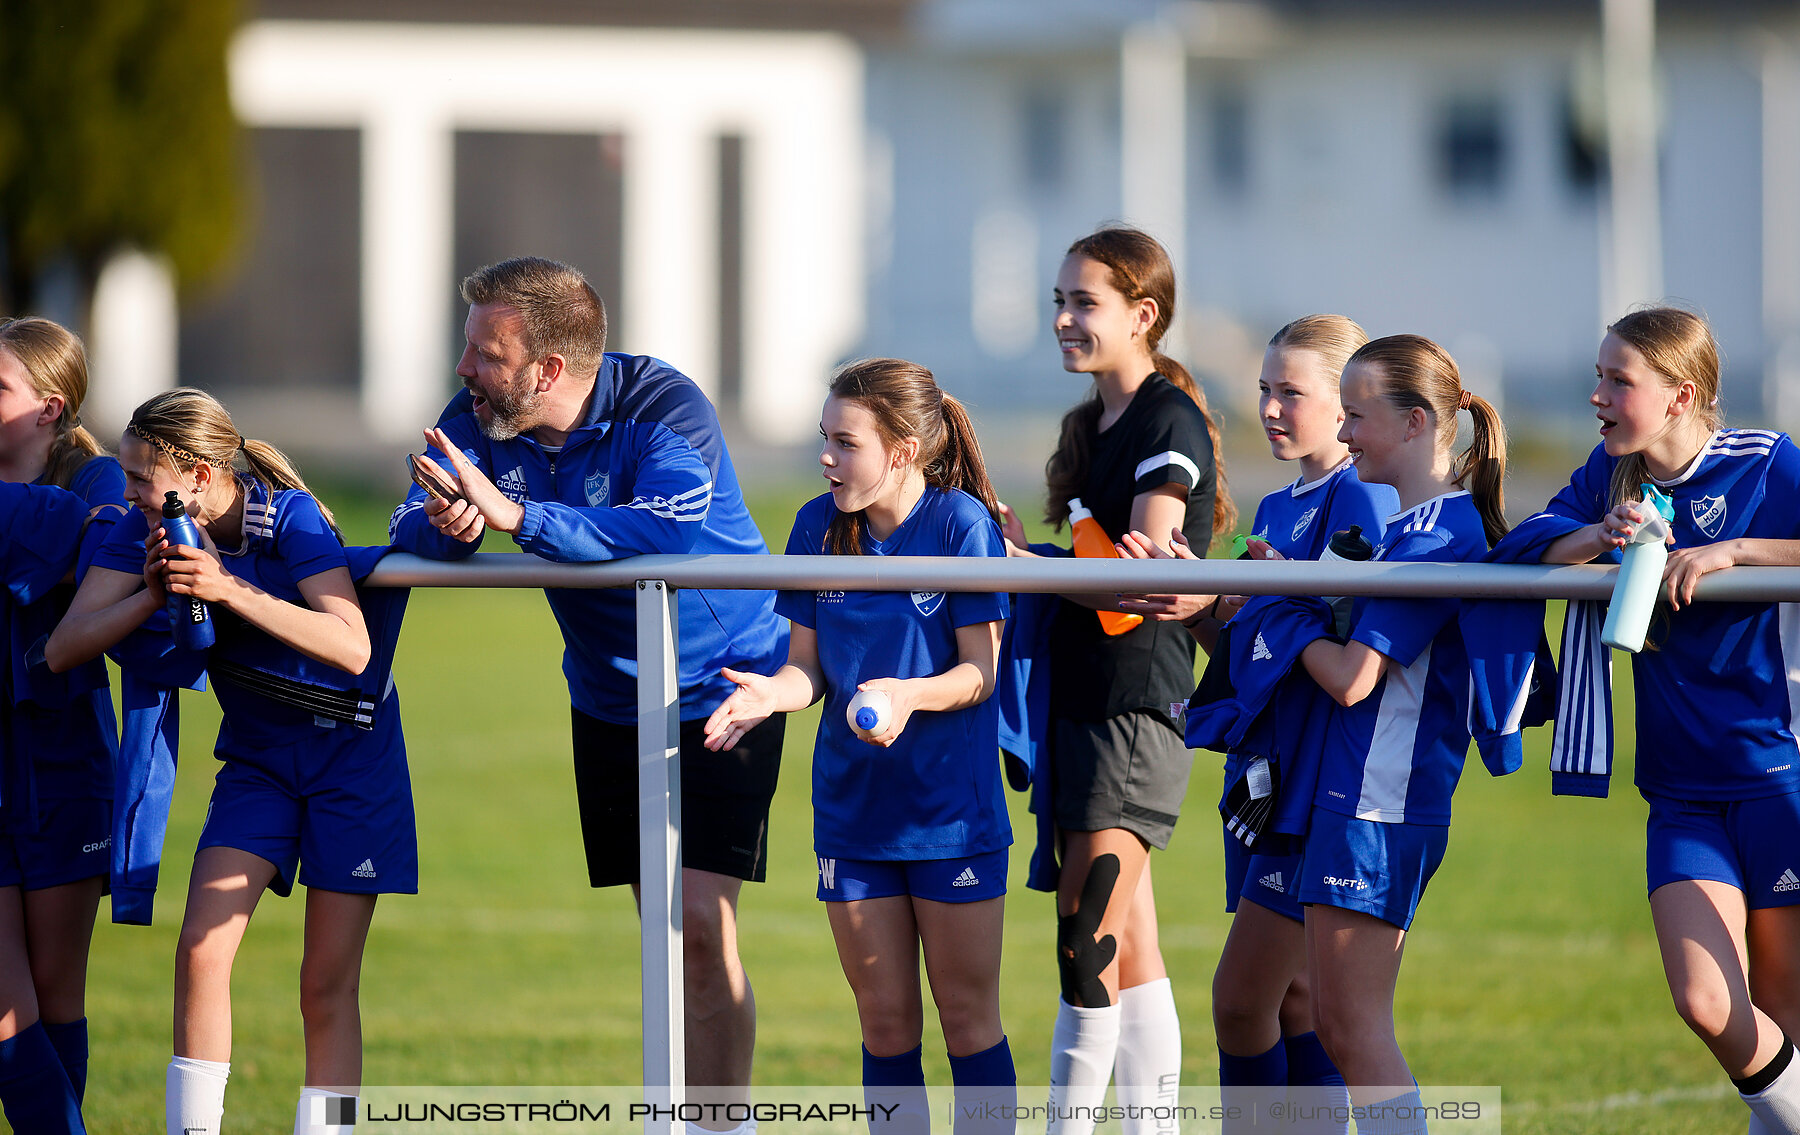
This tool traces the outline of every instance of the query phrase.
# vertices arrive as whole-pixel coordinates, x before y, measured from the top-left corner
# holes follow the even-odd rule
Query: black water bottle
[[[208,649],[215,642],[215,628],[206,603],[197,598],[169,593],[166,602],[174,638],[178,646],[188,650],[198,651]],[[183,546],[199,549],[204,547],[198,526],[188,514],[176,491],[167,491],[162,508],[162,525],[167,542],[172,546]]]
[[[1374,549],[1370,541],[1364,536],[1360,525],[1354,525],[1334,533],[1320,557],[1320,561],[1367,562],[1373,558]],[[1352,597],[1327,597],[1326,601],[1332,606],[1335,635],[1341,638],[1348,634],[1354,602]]]

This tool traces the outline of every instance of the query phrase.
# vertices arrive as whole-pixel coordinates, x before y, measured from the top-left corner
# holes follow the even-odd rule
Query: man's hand
[[[426,440],[447,456],[453,469],[447,471],[427,456],[421,457],[421,464],[455,484],[463,499],[451,502],[428,499],[425,506],[427,517],[434,526],[447,535],[462,542],[473,542],[486,526],[510,534],[518,533],[523,517],[524,508],[503,495],[486,475],[466,458],[461,449],[440,429],[434,427],[424,430]]]

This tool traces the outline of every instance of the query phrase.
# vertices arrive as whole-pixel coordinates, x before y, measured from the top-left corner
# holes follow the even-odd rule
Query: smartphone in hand
[[[409,475],[429,496],[445,502],[454,502],[462,499],[462,494],[457,489],[424,463],[418,454],[408,454],[407,460]]]

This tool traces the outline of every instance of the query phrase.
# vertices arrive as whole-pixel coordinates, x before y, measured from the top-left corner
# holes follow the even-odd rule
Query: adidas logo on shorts
[[[1254,640],[1251,657],[1253,661],[1271,660],[1273,656],[1260,631]]]
[[[1790,868],[1785,870],[1773,887],[1773,891],[1777,893],[1793,892],[1800,889],[1800,877]]]
[[[955,878],[951,885],[955,887],[965,887],[978,885],[979,881],[971,867],[966,866],[960,875]]]
[[[378,877],[370,859],[365,859],[362,863],[351,872],[353,876],[359,878],[372,879]]]
[[[1258,881],[1262,886],[1278,892],[1285,892],[1285,886],[1281,872],[1277,871],[1261,877]]]

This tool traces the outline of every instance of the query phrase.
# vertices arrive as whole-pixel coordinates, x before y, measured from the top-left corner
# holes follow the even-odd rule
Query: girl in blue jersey
[[[1651,623],[1652,646],[1631,657],[1637,707],[1636,784],[1649,803],[1647,873],[1652,915],[1676,1009],[1735,1083],[1752,1113],[1751,1131],[1800,1132],[1800,1067],[1792,1038],[1800,1033],[1800,768],[1793,675],[1800,664],[1800,630],[1789,604],[1691,601],[1700,576],[1735,564],[1800,565],[1800,452],[1787,434],[1721,427],[1718,350],[1703,318],[1679,309],[1653,308],[1630,313],[1611,326],[1599,348],[1593,404],[1603,440],[1564,491],[1520,528],[1555,524],[1570,530],[1545,548],[1544,563],[1584,563],[1620,549],[1645,519],[1641,483],[1654,483],[1671,496],[1676,514],[1664,580],[1667,608]],[[1558,773],[1558,790],[1592,794],[1578,772]]]
[[[1303,910],[1295,893],[1301,856],[1299,847],[1253,854],[1229,829],[1224,834],[1227,910],[1235,913],[1214,977],[1212,1003],[1222,1088],[1284,1085],[1317,1087],[1344,1084],[1315,1033],[1307,982]],[[1275,459],[1299,463],[1299,478],[1260,501],[1251,529],[1255,539],[1285,559],[1318,559],[1334,533],[1356,526],[1378,543],[1387,517],[1399,509],[1392,486],[1363,483],[1338,432],[1344,419],[1337,384],[1348,358],[1369,340],[1362,327],[1342,315],[1303,316],[1282,327],[1268,342],[1259,379],[1259,415]],[[1186,626],[1209,654],[1243,597],[1225,596],[1187,619]],[[1166,553],[1143,533],[1129,533],[1123,544],[1128,553],[1141,558],[1196,558],[1177,528]],[[1156,618],[1172,618],[1171,597],[1150,596],[1120,605]],[[1231,786],[1244,775],[1244,760],[1235,752],[1227,757],[1225,783]]]
[[[178,389],[156,396],[137,408],[120,443],[128,497],[139,511],[115,527],[48,646],[51,666],[68,666],[112,646],[164,607],[168,592],[208,602],[218,633],[206,661],[223,714],[215,753],[223,760],[194,862],[176,960],[174,1054],[167,1073],[167,1124],[171,1135],[218,1132],[231,1053],[230,971],[242,936],[264,890],[287,895],[296,881],[307,887],[305,943],[300,982],[307,1066],[295,1129],[315,1133],[349,1131],[361,1076],[361,1033],[357,991],[363,949],[378,894],[417,892],[416,835],[396,698],[390,686],[365,705],[369,720],[335,706],[360,692],[355,678],[371,663],[371,638],[333,520],[283,455],[267,444],[243,438],[220,403],[199,390]],[[200,526],[207,548],[171,547],[161,534],[161,507],[168,491],[176,491]]]
[[[1181,1026],[1159,944],[1149,853],[1169,845],[1193,761],[1173,712],[1193,688],[1194,642],[1170,621],[1148,620],[1120,635],[1105,634],[1095,610],[1121,610],[1119,595],[1063,595],[1049,631],[1051,805],[1062,862],[1057,880],[1059,1004],[1051,1045],[1051,1131],[1075,1135],[1087,1130],[1111,1080],[1128,1106],[1153,1108],[1173,1105],[1180,1078]],[[1054,331],[1065,371],[1093,376],[1092,392],[1065,415],[1058,447],[1047,464],[1047,521],[1060,528],[1077,497],[1114,541],[1131,531],[1166,533],[1178,527],[1193,547],[1203,549],[1236,521],[1218,457],[1217,427],[1191,374],[1157,348],[1175,313],[1175,276],[1168,254],[1152,237],[1132,228],[1104,228],[1071,245],[1056,277]],[[1022,526],[1010,515],[1005,529],[1011,555],[1032,556]],[[1213,596],[1174,597],[1178,617],[1193,617]],[[1138,1112],[1124,1124],[1129,1135],[1155,1127]]]
[[[48,588],[32,587],[8,572],[0,602],[11,645],[0,712],[0,1076],[0,1103],[15,1130],[37,1132],[81,1131],[79,1107],[87,1079],[88,1044],[84,1002],[90,939],[109,867],[112,760],[117,735],[103,662],[66,677],[51,680],[35,653],[66,608],[74,591],[56,583],[66,572],[58,566]],[[37,561],[73,566],[81,532],[78,514],[88,508],[122,506],[124,486],[119,466],[78,422],[88,383],[85,354],[79,338],[48,319],[0,319],[0,480],[15,485],[57,486],[81,498],[65,502],[62,525],[16,515],[5,539],[28,547]]]
[[[1468,747],[1469,668],[1455,600],[1371,598],[1355,602],[1348,643],[1317,639],[1301,655],[1309,674],[1340,705],[1330,718],[1299,879],[1315,1017],[1321,1041],[1349,1084],[1353,1103],[1369,1110],[1357,1130],[1370,1133],[1425,1131],[1416,1084],[1395,1039],[1391,1007],[1406,935],[1424,888],[1440,863],[1447,843],[1451,799]],[[1400,508],[1388,521],[1375,558],[1388,561],[1478,561],[1506,530],[1503,505],[1505,434],[1498,414],[1488,402],[1463,389],[1455,362],[1436,344],[1419,336],[1399,335],[1373,340],[1351,355],[1341,381],[1344,441],[1364,483],[1392,485]],[[1454,452],[1459,410],[1472,416],[1472,441],[1460,456]]]
[[[991,700],[1001,628],[1008,609],[1005,595],[890,591],[780,592],[776,609],[793,622],[787,664],[770,677],[724,669],[738,688],[707,721],[707,746],[724,749],[772,713],[798,710],[824,698],[813,764],[818,896],[825,903],[843,969],[855,996],[862,1034],[864,1082],[873,1098],[921,1099],[923,1009],[917,969],[921,949],[960,1100],[980,1095],[1010,1104],[1016,1077],[999,1010],[1001,935],[1010,830],[998,762],[998,712]],[[800,509],[786,549],[788,555],[1004,556],[994,496],[967,412],[920,365],[891,358],[854,363],[834,377],[822,416],[822,466],[831,490]],[[858,691],[880,691],[891,700],[892,715],[865,738],[852,731],[845,711]]]

